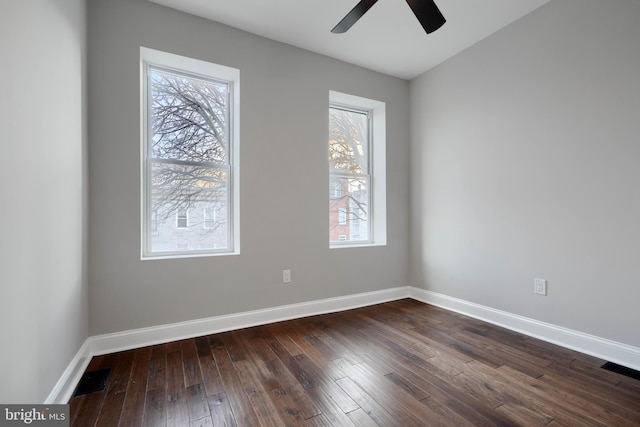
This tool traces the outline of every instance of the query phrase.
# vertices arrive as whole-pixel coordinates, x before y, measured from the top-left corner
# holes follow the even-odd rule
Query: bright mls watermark
[[[0,405],[0,427],[24,425],[67,427],[70,425],[69,420],[69,405]]]

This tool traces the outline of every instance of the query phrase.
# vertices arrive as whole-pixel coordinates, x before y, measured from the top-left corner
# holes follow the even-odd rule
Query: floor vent
[[[74,397],[101,391],[105,389],[108,379],[110,373],[110,369],[96,370],[98,371],[86,372],[81,378],[74,394]]]
[[[610,362],[606,362],[601,368],[623,375],[640,381],[640,371],[635,370],[615,363]]]

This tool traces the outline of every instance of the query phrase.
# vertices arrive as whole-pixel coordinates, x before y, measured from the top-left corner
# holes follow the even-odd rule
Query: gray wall
[[[0,374],[0,403],[35,403],[44,401],[88,335],[87,284],[85,272],[86,226],[86,180],[84,102],[85,8],[83,0],[3,0],[0,4],[0,118],[2,157],[0,185],[2,235],[0,239]]]
[[[556,0],[412,81],[412,282],[426,289],[635,346],[640,346],[640,312],[637,306],[640,296],[640,55],[640,1]],[[533,277],[548,279],[548,297],[533,295]]]
[[[409,285],[409,201],[409,83],[285,45],[141,0],[89,0],[90,227],[90,331],[92,335],[390,288]],[[238,68],[241,74],[241,116],[240,151],[241,255],[235,256],[140,261],[140,141],[139,118],[139,46],[152,48]],[[387,163],[388,243],[386,247],[328,250],[328,220],[327,109],[330,89],[387,102]],[[282,285],[281,269],[292,269],[293,285]]]

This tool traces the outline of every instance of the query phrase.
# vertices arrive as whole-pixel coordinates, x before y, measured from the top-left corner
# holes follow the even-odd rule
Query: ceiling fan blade
[[[428,34],[433,32],[440,28],[446,21],[444,17],[433,0],[406,0],[416,17],[426,32]]]
[[[334,27],[331,32],[336,34],[345,32],[359,20],[378,0],[362,0]]]

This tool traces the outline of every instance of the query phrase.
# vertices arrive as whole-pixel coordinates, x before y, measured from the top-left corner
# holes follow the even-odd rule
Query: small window
[[[333,198],[338,198],[342,197],[342,192],[341,183],[338,181],[332,181],[330,184],[330,197]]]
[[[238,184],[236,175],[238,144],[238,129],[239,71],[232,68],[141,47],[142,74],[141,79],[142,148],[142,223],[142,259],[148,258],[238,253]]]
[[[346,208],[338,208],[338,225],[346,225],[347,223],[347,213]]]
[[[216,212],[215,208],[211,207],[205,207],[203,213],[204,219],[203,224],[205,229],[214,229],[216,226]]]
[[[176,215],[176,228],[188,228],[188,210],[180,210]]]

